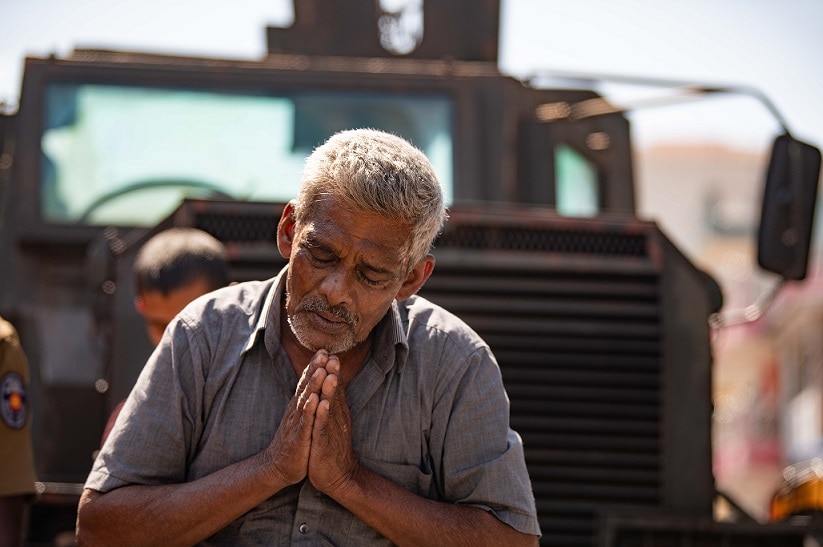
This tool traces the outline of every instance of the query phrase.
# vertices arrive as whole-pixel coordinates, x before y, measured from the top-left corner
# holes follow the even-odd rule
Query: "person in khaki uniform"
[[[31,412],[28,392],[29,378],[28,363],[22,348],[16,331],[12,324],[0,317],[0,547],[17,546],[22,544],[28,507],[36,492],[35,485],[35,474],[30,432]]]

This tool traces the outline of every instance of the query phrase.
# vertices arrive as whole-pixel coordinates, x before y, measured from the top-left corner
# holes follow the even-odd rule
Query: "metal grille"
[[[543,267],[524,267],[525,258],[511,259],[515,253],[488,252],[486,264],[476,261],[469,265],[443,248],[438,249],[436,273],[420,293],[460,316],[490,344],[499,362],[511,404],[511,424],[522,436],[543,534],[543,545],[593,545],[596,513],[601,507],[652,508],[661,504],[661,339],[659,290],[656,275],[649,266],[644,273],[618,273],[594,264],[586,274],[559,261],[548,267],[536,252],[534,257]],[[543,241],[558,241],[550,233]]]
[[[646,234],[618,232],[602,230],[588,230],[567,228],[549,230],[539,227],[524,227],[498,226],[487,224],[463,224],[454,227],[442,234],[437,243],[437,248],[457,248],[479,250],[500,250],[534,252],[534,251],[613,256],[644,256],[646,252]]]
[[[207,232],[223,242],[244,243],[254,243],[263,242],[272,244],[276,243],[277,226],[279,218],[279,211],[266,214],[219,214],[203,212],[197,214],[194,226]]]
[[[185,200],[171,219],[172,224],[178,226],[192,226],[205,231],[224,243],[228,250],[232,279],[239,281],[258,279],[266,279],[275,275],[286,262],[280,255],[277,246],[277,227],[284,205],[279,203],[193,200]]]

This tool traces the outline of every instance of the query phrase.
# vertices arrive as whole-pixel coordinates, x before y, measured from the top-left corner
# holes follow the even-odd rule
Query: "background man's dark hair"
[[[137,255],[133,268],[135,282],[138,295],[146,290],[161,291],[164,295],[198,278],[206,279],[214,290],[229,284],[229,270],[226,249],[220,241],[204,231],[194,228],[177,227],[160,232],[148,240],[141,248]]]

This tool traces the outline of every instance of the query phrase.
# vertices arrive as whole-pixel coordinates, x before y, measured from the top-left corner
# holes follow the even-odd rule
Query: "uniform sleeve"
[[[149,358],[100,452],[86,481],[86,487],[103,493],[129,484],[155,485],[183,482],[186,478],[187,463],[193,437],[197,432],[198,407],[203,383],[199,355],[191,349],[197,346],[192,338],[192,333],[184,322],[176,319],[170,326],[163,339]]]
[[[31,418],[31,410],[28,390],[29,384],[28,362],[21,346],[15,328],[0,317],[0,496],[11,496],[35,494],[35,474],[30,432]]]
[[[509,402],[496,361],[487,347],[479,347],[467,358],[460,358],[466,365],[457,367],[457,374],[444,383],[433,416],[432,454],[442,454],[440,474],[436,479],[448,502],[476,506],[493,513],[497,518],[523,533],[540,535],[533,493],[525,462],[522,440],[509,426]]]

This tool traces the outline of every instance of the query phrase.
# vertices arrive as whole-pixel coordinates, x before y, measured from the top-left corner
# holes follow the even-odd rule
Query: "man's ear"
[[[398,301],[406,300],[418,291],[429,277],[433,271],[435,263],[435,259],[433,255],[427,255],[424,259],[419,262],[409,273],[401,286],[396,297]]]
[[[290,259],[296,224],[294,216],[294,205],[291,201],[285,206],[278,224],[277,235],[277,243],[278,249],[282,257],[286,259]]]

